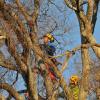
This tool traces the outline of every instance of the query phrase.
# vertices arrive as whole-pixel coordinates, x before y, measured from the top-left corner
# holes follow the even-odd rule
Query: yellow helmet
[[[76,86],[77,82],[78,84],[79,78],[77,75],[73,75],[72,77],[71,75],[70,82],[71,84],[75,84]]]
[[[49,33],[48,33],[44,35],[44,37],[48,37],[50,41],[50,42],[54,42],[54,38],[53,35],[52,35]]]

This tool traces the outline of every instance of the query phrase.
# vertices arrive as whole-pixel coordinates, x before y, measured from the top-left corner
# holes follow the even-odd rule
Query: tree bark
[[[1,94],[0,95],[0,100],[6,100],[4,96]]]
[[[89,82],[90,68],[90,61],[89,52],[88,48],[81,48],[81,52],[82,64],[82,76],[80,84],[80,91],[79,96],[79,100],[86,100],[88,93]],[[83,34],[88,34],[89,30],[88,32],[88,28],[85,28],[82,20],[79,19],[80,26],[81,38],[81,44],[87,44],[88,42],[87,38],[83,36],[85,35]]]

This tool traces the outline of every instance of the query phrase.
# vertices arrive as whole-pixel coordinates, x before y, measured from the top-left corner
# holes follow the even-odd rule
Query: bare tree
[[[39,39],[41,38],[41,34],[40,33],[42,29],[43,33],[45,32],[49,32],[48,31],[52,33],[59,27],[57,26],[64,26],[65,23],[58,23],[56,22],[60,20],[53,17],[48,14],[49,6],[49,4],[53,4],[58,10],[62,12],[62,10],[58,7],[54,1],[48,0],[47,1],[47,5],[48,5],[45,10],[42,7],[43,0],[28,0],[31,2],[27,6],[24,0],[7,0],[9,1],[0,0],[0,22],[2,27],[0,29],[0,46],[5,45],[10,55],[10,59],[6,59],[5,55],[1,51],[0,56],[0,66],[7,69],[11,70],[17,73],[14,81],[12,85],[8,83],[4,82],[0,82],[0,89],[2,89],[6,90],[9,94],[9,95],[8,99],[12,97],[16,99],[17,100],[24,100],[24,99],[20,94],[20,93],[27,92],[29,96],[28,97],[32,100],[56,100],[60,97],[59,96],[69,100],[73,100],[73,96],[62,74],[66,67],[67,67],[69,59],[74,55],[76,51],[81,50],[82,68],[82,77],[80,85],[80,89],[79,100],[86,100],[88,94],[89,88],[90,65],[89,47],[90,48],[91,47],[98,58],[100,58],[100,44],[97,44],[95,39],[93,35],[97,19],[98,8],[99,4],[99,0],[72,0],[74,1],[68,0],[64,0],[65,6],[67,5],[68,7],[74,11],[77,17],[79,23],[81,39],[81,45],[74,48],[70,51],[68,51],[63,54],[57,56],[51,57],[50,57],[46,54],[44,54],[44,50],[41,49],[40,43]],[[13,85],[17,82],[19,73],[23,78],[26,86],[26,90],[18,91],[14,87]],[[59,70],[57,66],[52,60],[54,58],[60,57],[64,56],[65,54],[67,58],[67,62],[65,61],[63,65],[61,70]],[[47,64],[50,68],[52,66],[56,75],[58,79],[57,81],[53,82],[49,76],[49,72],[47,68]],[[44,92],[45,96],[41,96],[38,89],[39,86],[37,80],[39,74],[43,78],[42,82],[43,82],[42,92]],[[48,24],[48,20],[46,25],[45,26],[45,22],[43,25],[43,19],[45,19],[45,21],[49,19],[51,23],[54,23],[46,30],[45,28]],[[66,31],[71,29],[72,28],[67,29],[66,27],[63,32],[66,33]],[[61,87],[63,92],[59,92],[59,91],[58,87],[60,87]],[[84,5],[87,5],[87,9],[84,9]],[[56,89],[55,88],[56,85],[59,85]],[[1,94],[0,96],[4,98]],[[42,22],[42,25],[39,24]],[[66,16],[65,19],[66,21]]]

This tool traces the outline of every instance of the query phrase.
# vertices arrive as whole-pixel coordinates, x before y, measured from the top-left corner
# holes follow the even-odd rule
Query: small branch
[[[20,0],[17,0],[15,1],[20,10],[24,16],[27,21],[30,19],[28,13],[27,12],[20,2]]]
[[[64,61],[61,69],[61,73],[63,73],[68,66],[68,62],[70,58],[75,54],[71,52],[66,52],[66,57]]]
[[[69,0],[64,0],[67,6],[71,9],[75,11],[77,11],[77,8],[73,6],[72,5]]]

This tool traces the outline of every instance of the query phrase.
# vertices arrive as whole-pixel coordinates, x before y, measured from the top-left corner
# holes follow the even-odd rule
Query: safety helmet
[[[77,75],[73,75],[72,77],[71,75],[70,82],[72,84],[78,85],[77,84],[79,80],[79,77]]]
[[[54,43],[54,39],[53,35],[52,35],[49,33],[46,34],[42,37],[48,37],[48,38],[52,44],[53,41]]]

